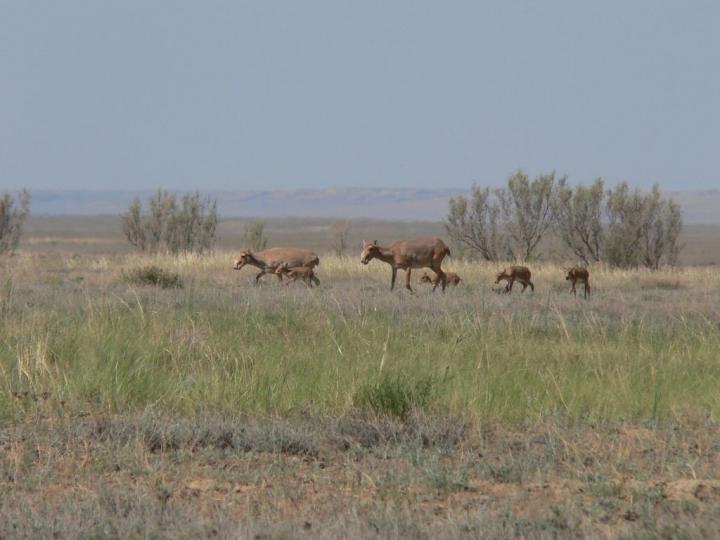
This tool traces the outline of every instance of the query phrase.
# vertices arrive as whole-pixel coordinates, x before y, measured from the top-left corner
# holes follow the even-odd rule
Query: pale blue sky
[[[590,181],[597,176],[644,186],[657,182],[667,189],[720,188],[720,1],[446,1],[200,1],[0,0],[0,187],[74,189],[155,188],[231,190],[342,186],[465,187],[474,182],[498,184],[519,167],[533,174],[554,169],[574,180]]]

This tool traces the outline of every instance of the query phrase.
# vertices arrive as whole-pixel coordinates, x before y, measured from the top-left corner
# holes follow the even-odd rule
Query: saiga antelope
[[[567,270],[566,280],[571,281],[572,285],[571,291],[575,296],[577,295],[576,288],[576,284],[578,281],[584,284],[584,298],[588,298],[590,295],[589,272],[586,268],[578,267],[574,267]]]
[[[313,268],[319,264],[319,257],[314,253],[308,250],[299,248],[286,248],[276,247],[254,253],[249,250],[242,251],[236,260],[234,266],[234,270],[240,270],[247,265],[254,266],[262,270],[255,276],[255,284],[264,275],[268,273],[274,273],[278,267],[286,262],[290,268],[303,267]],[[282,281],[282,275],[276,274],[279,280]]]
[[[456,273],[452,272],[445,272],[446,277],[448,285],[456,286],[463,281]],[[435,285],[438,279],[437,276],[433,278],[425,272],[420,279],[420,283],[426,283]]]
[[[496,284],[498,284],[503,280],[507,281],[505,292],[510,293],[515,281],[519,281],[523,286],[522,292],[524,292],[528,285],[530,286],[532,291],[534,292],[534,286],[531,280],[531,272],[527,267],[521,266],[511,266],[508,268],[503,270],[497,275]]]
[[[379,246],[376,242],[363,241],[363,250],[361,256],[361,263],[367,265],[372,259],[377,258],[391,266],[391,292],[394,288],[398,268],[406,271],[406,287],[409,291],[414,292],[410,285],[411,272],[412,268],[430,268],[437,276],[437,280],[434,284],[433,291],[437,288],[438,283],[442,283],[442,288],[444,292],[447,281],[446,276],[441,267],[442,260],[450,253],[449,247],[439,238],[434,237],[411,240],[398,241],[387,247]]]
[[[320,282],[318,278],[315,276],[313,268],[304,266],[291,268],[286,262],[276,268],[275,274],[280,276],[285,275],[293,282],[294,282],[300,279],[309,287],[314,283],[319,286]]]

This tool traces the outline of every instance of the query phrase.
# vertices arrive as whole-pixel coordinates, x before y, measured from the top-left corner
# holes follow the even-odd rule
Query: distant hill
[[[244,216],[263,217],[325,217],[354,219],[365,218],[399,221],[440,221],[446,216],[448,199],[465,191],[457,189],[421,190],[415,189],[344,188],[332,188],[319,190],[236,191],[214,192],[208,193],[218,200],[219,212],[224,217],[240,217]],[[154,191],[60,191],[39,190],[33,191],[32,212],[37,215],[116,215],[125,211],[134,197],[139,195],[143,200]],[[720,190],[666,192],[682,206],[686,224],[720,224]]]

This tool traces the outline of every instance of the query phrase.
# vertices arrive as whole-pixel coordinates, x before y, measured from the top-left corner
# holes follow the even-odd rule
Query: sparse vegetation
[[[560,238],[570,252],[579,260],[587,265],[601,260],[604,243],[603,208],[605,193],[603,179],[597,179],[590,187],[580,184],[572,188],[564,184],[560,186],[556,203],[556,229]]]
[[[522,171],[518,171],[509,178],[506,187],[493,190],[473,186],[470,200],[463,196],[454,197],[448,202],[450,211],[446,222],[446,229],[452,241],[470,250],[488,261],[497,261],[505,259],[525,261],[534,258],[541,241],[555,221],[556,201],[560,187],[564,185],[565,179],[556,180],[554,173],[539,176],[532,180]]]
[[[656,270],[663,264],[674,265],[677,261],[679,250],[678,238],[682,228],[682,220],[679,206],[670,200],[662,200],[657,184],[645,195],[638,190],[631,192],[626,182],[613,189],[608,191],[607,206],[608,225],[606,236],[604,260],[614,266],[636,268],[641,265]]]
[[[468,415],[482,421],[512,422],[561,414],[577,419],[701,418],[720,411],[715,390],[720,333],[713,322],[720,289],[720,276],[714,268],[651,272],[594,268],[594,299],[579,303],[569,292],[563,268],[552,264],[533,265],[534,294],[511,297],[493,294],[497,266],[453,261],[453,268],[464,276],[467,286],[432,300],[428,288],[411,297],[401,292],[387,294],[387,268],[383,265],[361,266],[358,261],[328,256],[323,258],[324,287],[314,290],[280,287],[272,280],[267,287],[254,287],[254,274],[241,275],[229,268],[230,252],[206,256],[118,256],[111,261],[95,259],[19,256],[14,264],[3,269],[2,282],[10,284],[3,296],[3,338],[0,356],[6,391],[52,391],[70,407],[83,409],[87,399],[103,410],[121,412],[149,406],[179,412],[208,406],[211,410],[280,413],[302,406],[340,413],[350,411],[366,388],[382,390],[366,403],[407,415],[407,405],[385,405],[381,395],[401,397],[398,401],[421,404],[423,409]],[[415,384],[425,378],[442,381],[441,389],[420,400]],[[17,403],[0,399],[0,416],[14,417]],[[153,287],[127,288],[125,275],[138,275],[139,282]],[[382,359],[388,380],[376,378]],[[177,290],[181,277],[194,286]]]
[[[235,537],[240,536],[349,537],[582,537],[651,534],[706,536],[718,528],[720,481],[716,465],[720,331],[714,321],[720,298],[720,273],[712,267],[651,271],[593,266],[594,297],[587,303],[570,295],[562,266],[533,263],[534,295],[495,295],[491,288],[499,265],[450,260],[467,285],[441,296],[428,291],[387,293],[387,268],[382,265],[361,266],[357,260],[323,255],[324,288],[253,287],[254,275],[232,272],[232,252],[206,254],[57,255],[20,252],[11,265],[0,266],[0,420],[1,536]],[[127,287],[126,274],[153,267],[168,275],[182,276],[192,288]]]
[[[163,251],[174,254],[194,252],[203,253],[211,250],[216,242],[216,232],[218,220],[216,201],[209,198],[204,198],[198,193],[185,195],[179,202],[175,194],[160,190],[148,200],[147,212],[143,210],[140,200],[136,198],[122,218],[122,228],[127,239],[134,247],[143,252],[154,253]]]
[[[674,201],[662,197],[656,184],[649,192],[631,191],[627,182],[605,192],[603,180],[598,179],[589,187],[579,184],[574,187],[568,186],[566,178],[555,179],[554,173],[539,176],[532,181],[521,171],[509,178],[507,187],[493,190],[473,186],[469,199],[463,196],[450,199],[446,230],[454,244],[461,247],[461,253],[474,255],[488,261],[510,260],[525,261],[541,258],[562,259],[569,254],[586,265],[599,262],[622,268],[636,268],[640,266],[656,270],[661,266],[677,264],[681,246],[679,240],[683,226],[680,208]],[[568,253],[540,253],[541,242],[553,231]]]
[[[349,220],[345,220],[334,223],[331,227],[332,234],[333,248],[335,255],[339,257],[344,256],[348,247],[348,239],[351,228],[351,223]]]
[[[518,171],[507,180],[507,187],[495,190],[501,211],[503,228],[507,236],[506,240],[507,254],[510,260],[527,261],[537,257],[537,249],[541,241],[555,221],[555,212],[558,187],[566,182],[565,177],[556,182],[555,172],[540,175],[531,181],[525,172]]]
[[[0,199],[0,254],[7,253],[13,253],[17,248],[22,235],[23,225],[29,213],[29,207],[31,199],[30,191],[22,190],[15,199],[10,193],[4,193]]]
[[[433,386],[431,377],[422,377],[413,381],[398,374],[391,376],[386,374],[373,384],[366,384],[360,390],[357,402],[362,407],[367,407],[376,414],[393,417],[405,421],[413,410],[421,410],[429,404]]]
[[[126,281],[138,285],[144,285],[157,286],[164,289],[175,288],[182,288],[183,284],[181,276],[177,273],[168,271],[153,265],[132,269],[125,276]]]
[[[0,426],[0,467],[4,490],[0,500],[0,534],[4,537],[142,537],[219,538],[288,536],[308,538],[403,537],[461,538],[469,535],[494,539],[516,538],[641,537],[679,538],[712,537],[719,527],[720,490],[713,448],[720,433],[717,423],[660,425],[650,428],[630,424],[575,426],[550,421],[513,429],[494,427],[468,429],[453,416],[417,416],[404,423],[356,415],[338,418],[310,415],[257,420],[237,415],[199,414],[180,419],[152,413],[74,417],[44,413],[22,424]]]
[[[244,231],[243,240],[245,248],[254,251],[259,251],[264,250],[267,246],[268,241],[265,232],[265,222],[262,220],[256,220],[249,223],[245,224]]]

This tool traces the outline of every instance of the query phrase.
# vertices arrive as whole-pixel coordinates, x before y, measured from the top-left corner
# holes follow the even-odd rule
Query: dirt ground
[[[579,537],[676,538],[713,537],[720,528],[720,426],[713,423],[685,427],[628,425],[576,427],[549,423],[517,429],[473,425],[460,419],[417,416],[403,423],[367,417],[274,419],[204,418],[185,420],[147,415],[132,417],[37,418],[0,432],[2,455],[0,536],[87,537],[239,537],[272,538],[298,537],[551,538]]]

